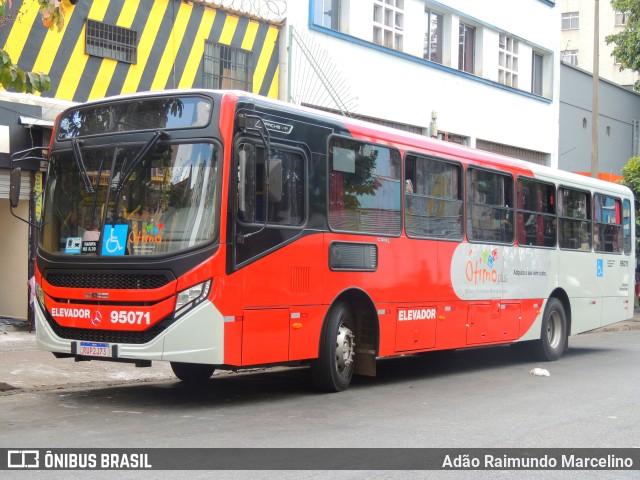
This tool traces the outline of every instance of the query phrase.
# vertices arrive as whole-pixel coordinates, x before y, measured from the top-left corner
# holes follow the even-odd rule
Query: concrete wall
[[[9,199],[0,199],[0,243],[0,316],[14,318],[26,319],[28,308],[28,225],[12,216],[9,207]],[[28,218],[28,200],[21,201],[16,213],[23,218]]]
[[[570,171],[580,171],[591,172],[592,95],[593,89],[592,74],[565,64],[561,65],[559,163],[559,168]],[[612,83],[601,79],[599,85],[599,134],[598,138],[599,172],[620,174],[622,168],[637,151],[637,145],[634,150],[633,121],[640,121],[640,95]],[[586,119],[586,126],[582,126]]]

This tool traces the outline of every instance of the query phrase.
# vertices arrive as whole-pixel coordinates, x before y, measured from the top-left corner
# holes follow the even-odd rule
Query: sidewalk
[[[37,350],[35,332],[29,333],[27,322],[0,318],[0,395],[11,391],[34,390],[52,390],[64,388],[85,388],[93,386],[119,385],[137,382],[177,381],[168,362],[154,362],[150,368],[137,368],[133,364],[98,361],[77,362],[72,358],[56,359],[51,352]]]
[[[52,390],[66,388],[82,388],[145,382],[177,381],[168,362],[154,362],[150,368],[137,368],[133,364],[98,361],[77,362],[72,358],[56,359],[51,352],[37,350],[35,332],[28,333],[28,324],[24,321],[0,318],[0,394],[28,390]],[[636,309],[633,318],[628,320],[594,330],[587,333],[613,332],[635,330],[640,330],[640,309]]]

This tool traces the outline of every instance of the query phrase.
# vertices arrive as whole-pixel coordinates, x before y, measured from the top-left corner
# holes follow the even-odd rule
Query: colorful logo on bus
[[[469,258],[466,263],[465,272],[466,279],[471,283],[476,285],[481,284],[494,283],[506,283],[507,279],[506,274],[497,272],[498,251],[497,247],[492,249],[483,249],[479,256],[474,256],[474,250],[469,250]]]
[[[162,242],[163,238],[164,223],[150,223],[140,230],[132,230],[129,235],[129,242],[135,245],[138,244],[158,244]]]

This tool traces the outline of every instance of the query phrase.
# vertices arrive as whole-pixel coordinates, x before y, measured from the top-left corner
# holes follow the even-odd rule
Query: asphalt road
[[[476,447],[623,447],[640,448],[640,330],[582,335],[571,338],[571,351],[558,362],[542,364],[517,361],[508,346],[459,351],[442,362],[435,355],[415,356],[379,361],[377,378],[357,377],[349,390],[338,394],[318,394],[313,390],[306,368],[217,376],[201,389],[188,388],[180,382],[169,380],[131,385],[68,388],[6,392],[0,398],[0,446],[9,448],[112,447],[421,447],[467,448]],[[473,478],[635,478],[638,472],[474,472]],[[336,473],[337,478],[467,478],[470,472],[403,472],[396,475],[389,472],[342,472]],[[328,472],[260,473],[261,478],[327,478]],[[534,376],[529,373],[535,366],[549,370],[550,377]],[[249,478],[226,472],[214,478]],[[59,478],[69,478],[69,472],[60,472]],[[195,478],[187,473],[174,478]]]

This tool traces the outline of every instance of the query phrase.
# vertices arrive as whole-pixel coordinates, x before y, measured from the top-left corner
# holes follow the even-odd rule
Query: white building
[[[436,134],[442,138],[556,167],[558,162],[560,10],[552,0],[427,1],[421,0],[309,0],[308,2],[290,1],[287,6],[287,41],[281,41],[281,99],[340,111],[426,134]]]
[[[564,62],[589,72],[593,72],[595,2],[582,0],[559,0],[558,5],[561,11],[562,20],[561,31],[561,58]],[[627,69],[620,72],[620,65],[612,54],[614,45],[607,45],[605,41],[606,36],[620,32],[624,27],[627,19],[625,13],[614,11],[609,0],[599,0],[599,76],[614,83],[630,88],[640,77],[638,73]]]

